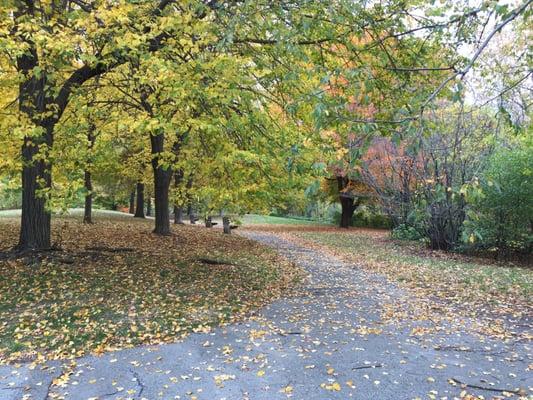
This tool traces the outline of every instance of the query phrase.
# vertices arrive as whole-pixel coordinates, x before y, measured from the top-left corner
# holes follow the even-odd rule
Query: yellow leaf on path
[[[265,375],[265,371],[264,370],[260,370],[257,372],[257,376],[260,377],[264,376]]]
[[[340,391],[341,389],[341,387],[339,383],[337,382],[333,382],[332,384],[328,384],[322,383],[320,386],[325,389],[327,390],[334,391]]]
[[[292,393],[293,389],[293,387],[289,385],[285,387],[280,391],[287,394],[288,394]]]

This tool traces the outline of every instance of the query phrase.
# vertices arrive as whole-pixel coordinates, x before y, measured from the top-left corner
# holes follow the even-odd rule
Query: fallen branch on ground
[[[93,251],[110,252],[114,253],[123,252],[133,252],[134,250],[133,248],[125,247],[117,247],[113,248],[100,246],[94,246],[90,247],[86,247],[86,250]]]
[[[379,368],[383,366],[382,364],[377,364],[373,365],[367,365],[363,366],[353,367],[352,370],[357,370],[375,368]]]
[[[503,389],[487,387],[471,384],[469,384],[462,382],[455,378],[451,378],[451,382],[452,381],[462,386],[462,387],[466,387],[474,389],[489,391],[494,392],[501,392],[499,393],[505,392],[519,395],[523,392],[521,390],[517,390]]]

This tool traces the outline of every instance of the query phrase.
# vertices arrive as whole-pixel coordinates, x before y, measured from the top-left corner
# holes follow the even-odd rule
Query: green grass
[[[384,237],[373,236],[365,232],[338,233],[324,232],[300,232],[299,237],[330,247],[360,264],[386,275],[390,278],[444,299],[475,305],[491,304],[496,307],[501,306],[501,312],[507,312],[514,309],[519,310],[521,306],[527,307],[533,296],[533,270],[511,264],[497,264],[480,258],[474,259],[443,252],[430,252],[418,244],[394,241]]]
[[[318,225],[325,226],[331,224],[323,221],[319,221],[296,217],[282,217],[265,215],[251,214],[247,214],[237,219],[244,225],[304,225],[308,226],[313,225]],[[93,219],[97,220],[102,219],[106,220],[113,219],[131,219],[131,215],[123,212],[99,209],[93,209]],[[77,218],[82,219],[84,211],[82,208],[74,208],[67,211],[54,213],[55,217],[68,218]],[[0,212],[0,218],[18,218],[21,214],[21,210],[4,210]],[[213,220],[219,222],[220,218],[215,217]]]
[[[99,218],[108,220],[109,219],[118,219],[131,218],[132,215],[117,211],[106,210],[100,209],[93,209],[93,218]],[[65,218],[78,218],[82,219],[85,211],[81,208],[74,208],[64,212],[56,212],[52,214],[55,216]],[[0,218],[19,218],[21,215],[21,211],[22,210],[18,209],[13,210],[0,210]]]
[[[21,213],[21,210],[16,209],[14,210],[0,210],[0,218],[15,218],[20,217]]]
[[[252,225],[332,225],[326,222],[294,217],[282,217],[266,215],[248,214],[241,218],[243,225],[251,224]]]

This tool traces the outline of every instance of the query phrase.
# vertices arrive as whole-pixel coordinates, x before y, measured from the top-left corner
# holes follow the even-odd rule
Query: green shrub
[[[533,246],[533,140],[529,140],[518,147],[500,150],[492,156],[476,190],[472,191],[469,210],[464,232],[463,239],[473,248],[495,251],[499,255],[505,256],[512,252],[520,252],[531,253]]]
[[[424,235],[419,232],[415,227],[405,224],[401,224],[394,228],[391,234],[394,239],[407,240],[420,240],[424,238]]]

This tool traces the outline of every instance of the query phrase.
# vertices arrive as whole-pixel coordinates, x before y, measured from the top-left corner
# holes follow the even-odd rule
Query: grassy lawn
[[[241,221],[245,226],[249,224],[252,225],[307,225],[305,226],[314,225],[329,225],[328,223],[311,220],[302,218],[286,217],[281,217],[265,215],[247,214],[241,218]]]
[[[297,237],[311,243],[325,246],[337,254],[363,267],[382,274],[407,286],[422,297],[434,297],[463,310],[476,314],[480,312],[493,316],[512,315],[517,318],[531,316],[531,307],[533,296],[533,269],[523,266],[499,263],[477,258],[470,258],[455,254],[427,250],[421,245],[411,242],[394,241],[384,232],[365,230],[353,230],[344,233],[326,231],[322,232],[310,231],[296,233]]]
[[[20,258],[0,257],[0,362],[40,358],[65,358],[137,345],[175,341],[192,331],[205,331],[216,325],[232,320],[278,296],[300,278],[300,271],[267,248],[236,235],[223,235],[220,231],[178,226],[170,237],[158,237],[151,233],[153,221],[139,220],[120,213],[96,212],[94,225],[83,225],[75,211],[71,217],[53,218],[54,241],[64,250],[37,254]],[[5,213],[0,220],[0,250],[6,250],[15,244],[18,236],[18,220]]]
[[[105,210],[93,210],[93,218],[98,219],[127,219],[131,217],[130,215],[122,212],[117,211]],[[54,215],[61,216],[67,218],[71,217],[75,218],[78,217],[83,220],[84,209],[80,208],[73,208],[64,213],[57,213]],[[20,217],[21,213],[21,209],[16,209],[14,210],[0,210],[0,218],[16,218]]]

